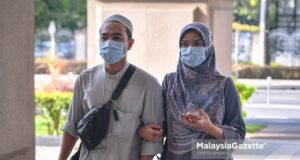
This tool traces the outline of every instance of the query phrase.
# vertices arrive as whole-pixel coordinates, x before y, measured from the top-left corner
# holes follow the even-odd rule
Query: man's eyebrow
[[[118,32],[117,33],[113,33],[112,36],[122,36],[122,33]],[[106,33],[101,33],[101,36],[108,36],[110,34]]]
[[[105,33],[101,33],[101,36],[107,36],[109,34]]]
[[[122,36],[122,33],[118,32],[116,33],[111,34],[114,36]]]

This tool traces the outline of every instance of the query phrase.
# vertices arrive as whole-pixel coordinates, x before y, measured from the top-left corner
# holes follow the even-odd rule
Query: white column
[[[257,56],[257,60],[258,64],[263,66],[264,64],[265,66],[265,54],[266,56],[265,49],[265,41],[266,39],[265,35],[266,23],[265,25],[266,17],[267,1],[269,0],[261,0],[260,17],[260,25],[259,42],[259,55],[255,55]]]
[[[50,47],[51,58],[54,59],[55,57],[55,44],[56,46],[55,41],[55,37],[56,29],[55,22],[53,21],[51,21],[48,28],[48,31],[50,35],[51,41],[51,49]]]
[[[240,33],[239,29],[238,31],[237,29],[235,32],[235,43],[234,50],[235,60],[235,64],[238,65],[238,61],[239,49]],[[236,78],[238,78],[239,77],[237,69],[236,69],[235,73],[234,73]]]

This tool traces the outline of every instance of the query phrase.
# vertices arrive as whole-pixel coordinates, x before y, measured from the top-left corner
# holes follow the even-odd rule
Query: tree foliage
[[[73,31],[78,28],[86,27],[87,13],[87,0],[35,0],[36,8],[35,10],[36,28],[37,31],[47,28],[51,20],[55,20],[56,23],[59,28],[69,28]],[[233,8],[234,22],[241,23],[239,24],[259,25],[260,11],[260,0],[233,0]],[[269,11],[269,22],[271,23],[271,27],[274,26],[276,13],[276,0],[269,0],[268,13]]]
[[[48,28],[48,26],[51,20],[55,21],[58,28],[68,28],[72,30],[73,31],[78,28],[86,27],[86,23],[87,15],[86,17],[87,9],[86,0],[35,0],[35,21],[36,31],[39,31],[45,28]]]
[[[260,15],[260,6],[261,0],[234,0],[233,3],[233,8],[234,22],[236,22],[242,24],[254,25],[258,26],[259,25]],[[276,15],[276,11],[277,7],[276,6],[276,1],[278,0],[269,0],[268,7],[267,5],[268,13],[268,22],[270,23],[270,27],[273,27],[275,24]]]
[[[245,24],[258,25],[259,23],[259,14],[260,7],[259,9],[260,4],[260,0],[235,0],[233,1],[233,5],[234,11],[233,9],[234,21],[236,22],[240,22],[238,23]]]

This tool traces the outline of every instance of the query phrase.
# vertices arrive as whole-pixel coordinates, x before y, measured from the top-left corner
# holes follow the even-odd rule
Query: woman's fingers
[[[201,112],[199,113],[203,115],[207,115],[207,114],[202,108],[197,109],[198,112]]]
[[[183,114],[181,117],[181,118],[184,122],[188,122],[189,117],[187,115]]]
[[[201,129],[207,128],[207,125],[210,121],[210,119],[207,113],[202,109],[197,109],[196,112],[188,112],[182,115],[181,118],[184,124],[190,127],[193,127]]]
[[[182,122],[186,125],[190,126],[191,123],[193,123],[193,119],[189,116],[183,116],[182,118]]]
[[[189,114],[189,116],[194,122],[194,120],[198,120],[201,119],[201,115],[193,114]]]

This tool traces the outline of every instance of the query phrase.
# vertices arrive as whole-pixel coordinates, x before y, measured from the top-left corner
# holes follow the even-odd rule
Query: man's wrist
[[[140,158],[140,160],[152,160],[154,156],[155,155],[142,155]]]

